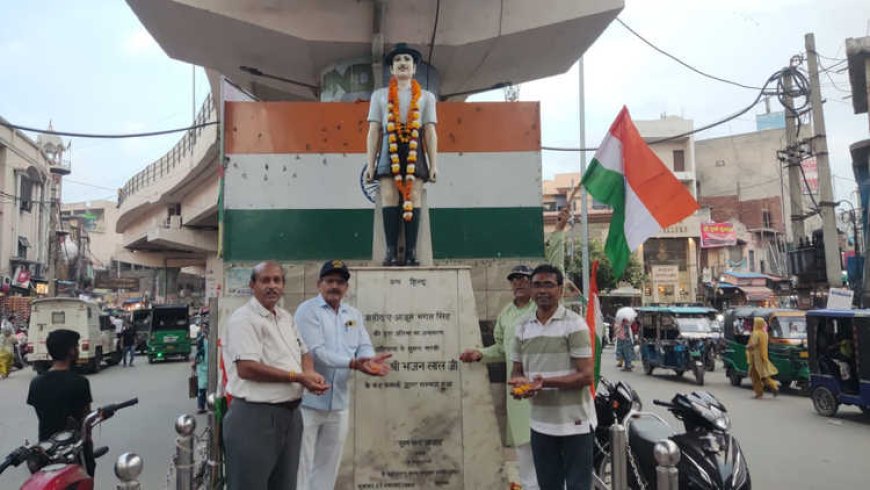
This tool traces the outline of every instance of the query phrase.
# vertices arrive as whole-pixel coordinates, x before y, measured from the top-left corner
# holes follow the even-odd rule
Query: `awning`
[[[775,295],[772,290],[766,287],[754,286],[743,286],[738,288],[741,291],[745,294],[748,301],[761,301],[766,300]]]

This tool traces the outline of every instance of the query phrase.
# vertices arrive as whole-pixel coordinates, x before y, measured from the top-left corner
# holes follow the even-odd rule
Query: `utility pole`
[[[582,286],[584,298],[589,299],[590,272],[588,212],[588,195],[585,187],[580,185],[581,205],[581,225],[582,241],[581,245],[582,255]],[[581,149],[586,147],[585,128],[585,94],[584,61],[582,56],[578,61],[579,128],[579,141]],[[581,165],[581,181],[585,174],[587,163],[586,152],[580,151]],[[568,203],[569,207],[573,203]]]
[[[791,73],[785,73],[784,82],[786,93],[784,97],[786,108],[785,120],[786,124],[786,146],[789,188],[792,230],[792,243],[795,248],[806,236],[804,225],[803,196],[801,184],[802,180],[800,165],[800,155],[795,151],[797,140],[797,126],[795,121],[798,116],[794,114],[793,100],[790,95],[793,85]]]
[[[807,33],[805,37],[805,47],[807,54],[811,89],[810,93],[814,134],[812,138],[811,148],[817,162],[819,179],[820,197],[819,203],[823,227],[823,238],[827,281],[830,287],[842,287],[842,269],[836,223],[835,208],[836,204],[833,198],[832,181],[827,144],[818,68],[818,57],[815,46],[814,33]]]

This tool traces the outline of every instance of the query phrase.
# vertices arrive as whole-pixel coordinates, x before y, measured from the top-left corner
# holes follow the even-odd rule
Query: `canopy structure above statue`
[[[384,5],[381,27],[386,51],[397,42],[406,42],[421,52],[424,60],[437,68],[441,81],[441,95],[447,95],[485,89],[504,83],[519,83],[563,73],[585,52],[623,8],[623,0],[600,0],[585,2],[573,0],[485,0],[371,1],[349,0],[127,0],[131,7],[154,38],[170,57],[217,71],[252,89],[263,99],[316,99],[314,87],[319,85],[321,72],[331,65],[350,60],[371,59],[377,4]],[[292,83],[254,74],[239,67],[249,67],[259,72],[296,82]]]

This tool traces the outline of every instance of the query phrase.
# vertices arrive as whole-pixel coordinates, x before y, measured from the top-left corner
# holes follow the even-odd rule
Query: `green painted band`
[[[373,209],[262,209],[252,210],[226,209],[225,214],[224,258],[228,261],[279,260],[323,260],[338,257],[348,260],[369,260],[372,256]],[[430,218],[434,259],[493,258],[510,258],[517,257],[540,258],[544,257],[542,207],[524,208],[444,208],[430,209]]]

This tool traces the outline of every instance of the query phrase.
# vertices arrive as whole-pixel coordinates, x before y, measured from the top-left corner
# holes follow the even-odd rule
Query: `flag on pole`
[[[632,121],[627,108],[623,107],[598,149],[582,180],[582,184],[595,199],[612,207],[613,213],[605,246],[605,252],[611,263],[615,277],[620,279],[628,262],[630,254],[651,236],[691,215],[700,207],[692,195],[656,155],[643,139]]]
[[[599,299],[597,283],[597,273],[599,261],[595,260],[591,265],[590,282],[588,298],[588,304],[586,312],[586,322],[590,331],[590,340],[592,344],[594,367],[594,379],[593,383],[590,387],[593,399],[594,398],[597,385],[600,378],[601,354],[603,348],[604,322]]]

